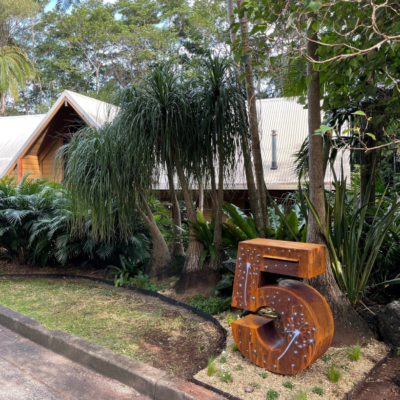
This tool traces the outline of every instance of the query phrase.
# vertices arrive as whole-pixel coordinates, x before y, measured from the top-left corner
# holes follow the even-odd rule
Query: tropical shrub
[[[220,313],[226,309],[226,304],[225,300],[220,297],[211,297],[207,299],[204,295],[201,294],[192,296],[189,300],[189,304],[194,307],[206,313],[213,315]]]
[[[398,222],[400,215],[399,211],[400,205],[396,194],[390,198],[386,198],[386,190],[380,197],[376,205],[370,206],[367,201],[363,204],[359,204],[357,193],[350,197],[344,176],[342,172],[342,178],[340,183],[335,176],[335,195],[326,194],[326,231],[323,230],[321,221],[306,194],[306,199],[310,209],[325,238],[335,275],[339,285],[352,304],[356,304],[362,297],[375,269],[380,267],[375,264],[383,244],[389,237],[393,226]],[[370,183],[365,198],[369,200]]]
[[[40,179],[30,179],[27,173],[18,184],[14,177],[3,177],[0,181],[0,256],[13,261],[17,260],[21,263],[27,263],[44,266],[50,263],[63,265],[69,261],[80,262],[85,266],[92,262],[98,265],[105,265],[106,260],[124,269],[121,260],[125,260],[125,267],[132,264],[143,263],[147,260],[150,246],[147,229],[138,216],[135,221],[134,233],[126,240],[117,240],[112,243],[101,242],[93,237],[89,211],[79,235],[75,234],[71,229],[71,213],[70,202],[67,190],[60,184]],[[155,218],[163,211],[157,212],[161,207],[160,203],[154,202]],[[169,219],[160,215],[160,225],[168,225]],[[118,237],[118,225],[114,229]]]

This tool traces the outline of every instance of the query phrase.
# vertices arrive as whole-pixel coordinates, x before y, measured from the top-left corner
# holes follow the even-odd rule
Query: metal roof
[[[260,136],[265,180],[268,188],[272,190],[296,190],[299,181],[294,171],[294,159],[293,154],[299,150],[308,133],[308,111],[298,104],[296,98],[275,98],[271,99],[258,100],[257,105],[259,121],[259,132]],[[0,118],[0,176],[4,175],[36,136],[46,125],[63,102],[68,101],[90,126],[99,127],[105,123],[112,121],[118,112],[119,108],[95,99],[69,91],[64,91],[46,115],[34,115]],[[236,190],[245,190],[247,187],[243,164],[240,160],[231,180],[225,184],[225,189]],[[349,151],[339,154],[335,163],[335,172],[340,176],[341,163],[343,158],[344,175],[350,177]],[[277,159],[278,169],[271,171],[272,144],[271,137],[272,130],[277,130]],[[159,181],[155,186],[156,190],[168,190],[168,181],[165,173],[161,173]],[[329,186],[333,180],[332,171],[328,168],[325,178],[325,185]],[[193,188],[197,187],[194,183]]]
[[[46,114],[42,114],[38,115],[30,115],[18,116],[0,117],[0,176],[4,176],[13,160],[17,159],[24,145],[33,132],[44,118]]]
[[[297,103],[297,98],[271,98],[257,101],[257,108],[259,124],[259,129],[265,182],[269,190],[296,190],[298,186],[298,178],[294,169],[294,155],[299,149],[308,135],[308,112],[302,105]],[[239,160],[232,177],[224,184],[225,190],[246,190],[247,186],[243,160]],[[340,178],[341,164],[343,158],[344,177],[350,177],[349,151],[339,152],[334,165],[335,172]],[[271,170],[272,148],[272,129],[277,131],[277,169]],[[156,186],[157,190],[167,190],[169,186],[165,172],[160,174],[159,180]],[[325,188],[332,188],[333,174],[329,167],[325,176]],[[193,182],[192,188],[197,190],[197,185]],[[208,183],[205,188],[211,188]],[[321,114],[321,119],[325,118]]]
[[[0,176],[3,176],[16,162],[20,154],[24,152],[35,137],[49,122],[63,102],[67,102],[72,106],[88,125],[95,127],[99,127],[106,122],[111,122],[118,112],[119,108],[108,103],[66,90],[59,97],[55,103],[45,115],[32,115],[13,117],[4,117],[0,118],[0,138],[1,142],[0,155]]]
[[[257,104],[259,123],[259,131],[263,158],[264,176],[267,186],[272,189],[277,185],[283,187],[298,184],[298,179],[294,169],[294,155],[300,148],[302,144],[308,135],[308,110],[302,105],[297,102],[297,98],[275,98],[271,99],[258,100]],[[349,151],[344,152],[339,152],[334,167],[337,176],[340,177],[342,158],[343,162],[344,175],[350,177],[350,172]],[[277,130],[277,159],[278,169],[271,171],[272,145],[272,140],[271,136],[272,130]],[[329,166],[325,176],[325,185],[327,186],[331,184],[333,180],[333,174]],[[324,119],[323,113],[320,119]]]

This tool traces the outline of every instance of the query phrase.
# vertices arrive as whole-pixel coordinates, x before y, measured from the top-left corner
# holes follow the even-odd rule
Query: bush
[[[314,393],[320,396],[322,396],[324,392],[323,393],[323,388],[321,387],[315,386],[312,391]]]
[[[285,388],[289,389],[293,389],[294,388],[294,384],[292,382],[288,381],[287,381],[282,384]]]
[[[360,359],[361,353],[361,348],[360,344],[357,343],[356,345],[350,347],[347,351],[348,356],[351,362],[352,361],[357,361]]]
[[[279,393],[277,391],[270,389],[267,393],[267,400],[275,400],[279,397]]]
[[[210,376],[211,376],[216,372],[215,359],[214,357],[209,357],[208,360],[207,371],[207,375]]]
[[[116,240],[112,243],[105,243],[94,236],[92,229],[92,224],[89,211],[83,215],[79,233],[74,231],[71,225],[72,218],[71,203],[68,191],[60,184],[41,179],[29,179],[29,174],[25,174],[19,183],[12,177],[4,177],[0,179],[0,255],[12,261],[17,260],[21,263],[28,263],[36,265],[45,266],[50,263],[64,265],[67,261],[81,262],[84,267],[92,262],[96,265],[106,267],[106,260],[110,263],[123,268],[120,255],[124,257],[127,265],[147,262],[149,246],[149,232],[137,214],[132,217],[132,234],[126,242],[118,239],[119,228],[117,221],[115,228]]]
[[[341,376],[341,375],[340,371],[336,368],[333,362],[332,362],[331,366],[328,368],[327,372],[328,378],[329,378],[331,382],[336,383],[338,382]]]
[[[307,392],[302,390],[299,391],[299,392],[294,395],[294,400],[307,400]]]
[[[130,285],[137,286],[144,289],[157,292],[161,289],[156,283],[150,280],[149,276],[145,275],[144,276],[142,272],[139,272],[138,275],[130,279],[129,282]]]
[[[189,299],[189,304],[194,307],[206,313],[213,315],[217,314],[223,311],[226,307],[225,300],[219,297],[211,297],[207,300],[204,295],[201,294],[193,296]]]
[[[224,372],[221,372],[220,374],[221,382],[228,383],[232,382],[233,379],[231,373],[228,371]]]

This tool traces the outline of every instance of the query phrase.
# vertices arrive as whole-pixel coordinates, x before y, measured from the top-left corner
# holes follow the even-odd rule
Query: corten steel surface
[[[232,323],[233,336],[238,349],[254,364],[280,374],[294,374],[300,372],[323,355],[330,345],[333,337],[334,329],[332,313],[324,298],[315,289],[301,282],[288,279],[276,281],[281,275],[302,278],[310,278],[325,272],[325,247],[320,245],[262,239],[243,241],[239,245],[232,301],[232,306],[254,312],[263,307],[269,306],[280,314],[284,333],[280,334],[275,328],[273,320],[252,314]]]

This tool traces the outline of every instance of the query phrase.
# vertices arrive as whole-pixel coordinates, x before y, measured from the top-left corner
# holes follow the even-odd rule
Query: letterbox
[[[233,336],[238,349],[253,363],[274,372],[284,374],[299,373],[324,354],[331,344],[334,328],[331,310],[322,295],[310,286],[300,281],[286,278],[305,278],[309,279],[325,272],[325,247],[320,245],[264,239],[255,239],[239,243],[232,301],[232,306],[254,312],[267,305],[280,313],[281,329],[277,329],[273,320],[252,314],[232,323]]]

